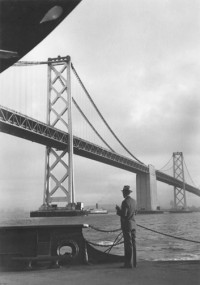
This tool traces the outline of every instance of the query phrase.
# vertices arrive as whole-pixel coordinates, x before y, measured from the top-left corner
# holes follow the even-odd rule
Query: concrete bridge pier
[[[139,213],[143,212],[144,213],[149,213],[160,212],[159,210],[157,198],[157,185],[155,169],[153,165],[149,165],[149,173],[145,174],[137,174],[136,177],[136,191],[137,205],[137,209]]]

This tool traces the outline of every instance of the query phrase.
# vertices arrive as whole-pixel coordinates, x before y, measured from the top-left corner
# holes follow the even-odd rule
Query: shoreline
[[[119,267],[123,264],[117,263],[108,264],[65,266],[55,269],[45,269],[25,271],[1,271],[0,284],[19,285],[27,285],[25,284],[34,285],[42,285],[49,284],[47,285],[63,284],[78,285],[82,284],[103,285],[101,284],[110,285],[120,284],[133,285],[174,285],[187,285],[189,284],[196,285],[200,284],[200,273],[199,269],[200,265],[200,260],[191,260],[189,261],[138,261],[137,268],[131,269],[122,269]]]

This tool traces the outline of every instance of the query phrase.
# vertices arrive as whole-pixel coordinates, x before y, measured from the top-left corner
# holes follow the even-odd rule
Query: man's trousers
[[[124,266],[127,267],[136,267],[136,243],[135,239],[136,237],[136,233],[135,229],[131,230],[123,230],[124,244],[124,249],[125,261]]]

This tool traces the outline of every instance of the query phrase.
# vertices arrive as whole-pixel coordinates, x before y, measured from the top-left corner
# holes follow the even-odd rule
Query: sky
[[[23,60],[38,61],[53,57],[70,55],[73,63],[91,96],[111,127],[126,146],[136,157],[147,165],[152,163],[158,171],[170,160],[172,153],[178,151],[182,152],[190,174],[196,186],[200,187],[200,135],[198,131],[200,124],[200,100],[199,96],[200,84],[200,1],[194,0],[83,0],[69,16],[46,38],[36,47],[23,58]],[[33,210],[39,208],[43,201],[45,147],[37,144],[0,133],[1,146],[0,153],[0,208],[7,210],[16,207],[26,210]],[[119,203],[122,199],[121,190],[124,185],[130,185],[133,191],[132,197],[136,198],[136,191],[135,174],[79,157],[75,157],[75,172],[76,200],[81,201],[86,205]],[[173,188],[158,181],[157,186],[158,199],[160,207],[169,207],[173,196]],[[38,99],[32,95],[32,108],[39,112],[45,108],[46,96]],[[25,104],[15,98],[11,100],[1,93],[1,104],[16,109],[14,105]],[[187,192],[186,196],[188,205],[200,206],[200,198]],[[8,79],[3,84],[11,85]]]

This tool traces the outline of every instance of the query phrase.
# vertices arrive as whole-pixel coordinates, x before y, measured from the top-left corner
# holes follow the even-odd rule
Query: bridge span
[[[68,133],[50,126],[44,123],[12,110],[9,109],[2,106],[0,106],[0,131],[4,133],[12,135],[31,141],[60,150],[65,150],[68,146]],[[74,146],[74,153],[80,156],[97,161],[138,174],[149,174],[149,167],[145,165],[126,157],[114,152],[108,150],[102,147],[97,145],[90,142],[74,136],[73,138]],[[183,188],[183,182],[175,178],[160,171],[156,170],[156,179],[161,182],[168,184],[172,186]],[[185,190],[194,194],[200,197],[200,190],[186,183],[185,184]]]

